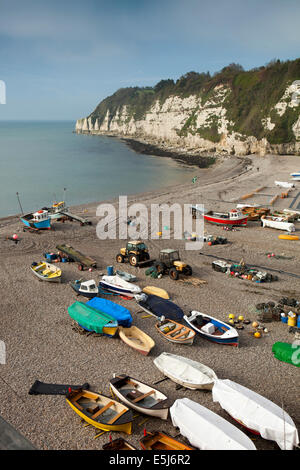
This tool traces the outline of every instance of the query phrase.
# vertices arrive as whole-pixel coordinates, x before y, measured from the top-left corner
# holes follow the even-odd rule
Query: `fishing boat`
[[[114,451],[127,451],[134,450],[134,451],[138,450],[138,449],[128,442],[122,438],[117,438],[103,445],[102,448],[103,450]]]
[[[106,299],[102,298],[95,297],[87,302],[86,305],[95,309],[99,311],[107,314],[114,318],[118,323],[118,325],[127,328],[131,327],[132,321],[132,317],[130,311],[126,308],[121,305]]]
[[[37,230],[50,229],[51,227],[51,220],[49,214],[47,210],[39,210],[39,211],[20,216],[20,219],[25,226],[29,228]]]
[[[155,343],[153,339],[141,330],[135,326],[131,326],[130,328],[119,327],[119,336],[122,341],[129,346],[140,353],[144,355],[148,355],[155,345]]]
[[[181,434],[188,439],[191,445],[202,450],[256,450],[255,446],[250,438],[236,427],[215,413],[201,405],[187,398],[184,398],[176,400],[170,409],[170,413],[173,426],[178,427]]]
[[[280,407],[268,399],[245,387],[230,380],[217,380],[214,385],[212,392],[212,397],[214,402],[218,402],[222,408],[228,412],[231,417],[248,430],[255,434],[257,434],[266,439],[275,441],[282,450],[291,450],[299,444],[299,439],[297,429],[291,417]]]
[[[48,209],[50,218],[55,220],[60,219],[64,216],[63,212],[67,212],[68,210],[68,208],[64,200],[60,202],[55,202],[53,203],[51,208]]]
[[[150,295],[152,294],[147,295],[143,293],[143,294],[135,296],[135,298],[138,304],[145,312],[158,318],[164,317],[165,320],[167,318],[175,321],[183,319],[184,314],[181,308],[170,300],[164,299],[155,295]]]
[[[211,390],[217,377],[213,370],[203,364],[184,357],[164,352],[154,359],[155,366],[167,377],[186,388],[194,390],[199,389]]]
[[[143,450],[196,450],[192,447],[182,443],[174,438],[163,432],[156,431],[154,432],[149,432],[140,440],[140,444]]]
[[[222,213],[213,211],[210,211],[202,215],[207,222],[219,225],[240,226],[246,226],[247,224],[247,215],[243,214],[240,210],[236,209],[232,209],[232,210],[226,213]]]
[[[170,401],[167,396],[158,390],[125,374],[119,374],[121,375],[114,374],[114,378],[110,380],[111,393],[128,406],[139,412],[147,415],[165,420],[168,418],[169,409],[171,405]]]
[[[171,342],[179,344],[192,344],[194,340],[196,333],[191,329],[181,324],[169,319],[165,319],[157,323],[155,326],[158,332],[166,339]]]
[[[189,316],[185,315],[184,319],[191,328],[192,328],[203,337],[211,341],[221,344],[225,344],[234,346],[238,346],[239,336],[237,330],[231,326],[213,317],[197,311],[191,311]]]
[[[286,231],[290,232],[294,232],[295,230],[295,226],[293,223],[287,222],[285,218],[272,215],[268,215],[270,216],[262,216],[261,219],[261,223],[264,228],[267,227]]]
[[[164,299],[168,299],[167,300],[170,298],[169,295],[165,289],[159,288],[155,286],[147,286],[142,289],[145,294],[155,295]]]
[[[116,270],[116,274],[123,279],[128,282],[134,282],[138,279],[137,278],[136,276],[131,274],[124,271],[118,270]]]
[[[140,293],[141,291],[140,287],[126,281],[117,275],[113,276],[108,276],[106,275],[102,277],[99,283],[100,287],[104,289],[115,293],[121,295],[128,297],[132,297],[135,295]]]
[[[61,282],[61,276],[62,274],[61,269],[49,263],[41,261],[37,263],[33,262],[30,268],[33,274],[38,277],[39,280],[51,282]]]
[[[292,180],[300,181],[300,172],[294,172],[289,175],[294,179]]]
[[[84,420],[89,424],[104,431],[113,431],[124,432],[128,434],[132,434],[132,428],[133,414],[131,410],[121,403],[113,399],[97,393],[86,390],[75,390],[70,392],[66,397],[66,401],[75,412]]]
[[[70,285],[77,295],[81,295],[90,299],[99,295],[99,288],[96,284],[94,280],[90,280],[82,282],[79,280],[75,280],[75,282],[70,282]]]
[[[68,307],[68,313],[72,319],[76,321],[83,329],[94,332],[100,334],[104,334],[109,336],[113,336],[117,333],[118,329],[118,322],[111,316],[105,313],[90,307],[86,304],[81,302],[76,302]]]

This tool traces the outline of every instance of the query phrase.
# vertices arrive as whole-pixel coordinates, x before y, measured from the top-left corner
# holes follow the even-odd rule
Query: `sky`
[[[246,70],[263,65],[275,58],[282,60],[294,59],[300,56],[300,0],[122,0],[49,0],[0,0],[0,102],[1,98],[1,80],[6,84],[6,104],[0,104],[0,120],[75,120],[91,113],[100,101],[120,88],[132,86],[153,86],[162,79],[171,78],[175,80],[189,71],[214,73],[232,62],[241,64]]]

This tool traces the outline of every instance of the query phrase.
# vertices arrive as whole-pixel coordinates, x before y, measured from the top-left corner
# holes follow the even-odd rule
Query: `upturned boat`
[[[148,432],[140,441],[141,448],[144,450],[178,450],[176,451],[183,450],[195,450],[194,448],[183,443],[165,433],[158,431],[153,432]]]
[[[155,295],[162,298],[167,300],[170,298],[168,292],[165,290],[161,288],[159,288],[155,286],[147,286],[142,289],[145,294]]]
[[[134,296],[138,304],[145,312],[158,318],[164,317],[164,319],[170,319],[175,321],[183,319],[184,314],[181,308],[170,300],[164,299],[155,295],[148,294],[150,295],[144,294]]]
[[[251,432],[269,440],[274,440],[282,450],[291,450],[299,444],[298,431],[291,417],[280,407],[271,401],[251,390],[230,380],[217,380],[214,385],[212,392],[212,397],[214,402],[218,402],[223,409],[227,411],[232,418]]]
[[[185,315],[184,319],[191,328],[192,328],[203,337],[211,341],[221,344],[225,344],[234,346],[238,346],[239,336],[237,330],[231,326],[209,315],[196,311],[191,311],[189,316]]]
[[[131,283],[126,281],[117,275],[113,276],[108,276],[104,275],[99,283],[100,287],[109,291],[128,297],[132,297],[140,293],[141,291],[140,287]]]
[[[133,414],[131,410],[121,403],[113,399],[97,393],[86,390],[75,390],[70,392],[66,397],[66,401],[75,412],[90,425],[105,431],[113,431],[124,432],[128,434],[132,434],[132,428]]]
[[[121,375],[114,374],[114,378],[110,379],[110,385],[112,393],[126,405],[144,414],[166,420],[168,417],[169,410],[171,403],[167,396],[160,391],[144,383],[124,374],[119,374]]]
[[[118,323],[118,325],[127,328],[131,327],[132,321],[132,317],[130,311],[126,308],[116,303],[104,298],[95,297],[88,301],[86,305],[95,309],[101,313],[105,313],[109,315],[115,319]]]
[[[294,224],[287,221],[286,218],[272,215],[268,216],[262,216],[261,219],[261,224],[263,227],[267,227],[282,230],[284,230],[288,232],[294,232],[295,230],[295,226]]]
[[[250,438],[236,427],[215,413],[201,405],[187,398],[183,398],[176,400],[170,409],[170,414],[173,426],[178,427],[182,435],[188,439],[192,446],[199,448],[201,450],[256,450],[255,446]]]
[[[186,388],[194,390],[197,389],[202,389],[211,390],[217,377],[213,370],[203,364],[181,356],[179,356],[164,352],[154,359],[155,366],[167,377]]]
[[[50,229],[51,227],[51,220],[49,214],[47,210],[39,210],[39,211],[20,216],[20,219],[24,225],[28,227],[29,228],[37,230]]]
[[[135,326],[131,326],[130,328],[126,328],[119,326],[119,335],[121,340],[126,344],[143,355],[148,355],[153,347],[156,345],[153,339],[141,330]]]
[[[76,302],[68,307],[68,313],[72,319],[76,321],[83,329],[94,332],[100,334],[104,334],[109,336],[113,336],[117,333],[118,329],[118,322],[111,316],[103,312],[99,312],[99,311],[81,302]]]
[[[155,327],[160,334],[167,340],[174,343],[181,344],[192,344],[194,340],[196,333],[191,329],[186,326],[169,319],[165,319],[157,323]]]
[[[210,211],[202,215],[207,222],[219,225],[240,226],[246,226],[247,224],[247,215],[243,214],[240,210],[236,209],[232,209],[232,210],[226,213],[217,212],[213,211]]]
[[[62,274],[61,269],[49,263],[41,261],[43,262],[33,262],[30,268],[33,274],[38,277],[39,280],[51,282],[61,282],[61,276]]]

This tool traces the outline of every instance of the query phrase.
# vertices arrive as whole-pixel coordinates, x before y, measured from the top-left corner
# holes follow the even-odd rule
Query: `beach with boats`
[[[300,228],[300,184],[296,174],[299,168],[299,157],[278,155],[221,158],[210,168],[196,168],[189,182],[128,196],[128,204],[143,203],[150,209],[151,204],[189,204],[196,218],[204,218],[204,240],[202,249],[185,250],[186,241],[197,241],[198,233],[184,234],[181,239],[174,239],[174,225],[162,226],[159,237],[139,240],[99,239],[96,234],[98,202],[69,207],[68,201],[57,201],[47,207],[37,201],[31,212],[0,219],[1,282],[5,293],[2,302],[1,339],[5,344],[7,361],[0,368],[0,415],[38,449],[176,449],[259,449],[264,450],[293,449],[299,445],[299,346],[300,310],[299,238]],[[117,198],[110,201],[118,211]],[[204,211],[198,211],[199,204],[204,204]],[[290,183],[283,187],[277,181]],[[272,224],[262,223],[267,218]]]

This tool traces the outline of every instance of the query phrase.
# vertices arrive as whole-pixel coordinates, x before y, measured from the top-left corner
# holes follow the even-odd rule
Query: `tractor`
[[[159,274],[163,274],[168,273],[171,279],[178,280],[180,274],[188,276],[192,276],[192,268],[187,264],[181,261],[178,250],[166,249],[160,250],[159,261],[160,262],[156,262],[155,265],[156,269]]]
[[[120,249],[120,253],[116,257],[116,261],[119,263],[124,263],[127,259],[131,266],[137,266],[141,262],[150,260],[150,258],[147,247],[142,241],[138,240],[134,241],[127,242],[126,247]]]

